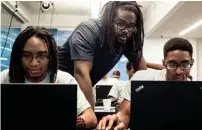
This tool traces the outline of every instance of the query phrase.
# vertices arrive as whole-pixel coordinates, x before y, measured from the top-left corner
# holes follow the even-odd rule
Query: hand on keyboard
[[[98,130],[123,130],[125,127],[124,123],[120,121],[119,120],[117,115],[115,114],[111,115],[109,115],[102,118],[99,123],[98,126]]]

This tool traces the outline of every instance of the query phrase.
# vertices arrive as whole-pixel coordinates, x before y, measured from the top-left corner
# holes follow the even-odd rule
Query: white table
[[[115,111],[115,107],[111,107],[110,110],[111,111],[105,111],[103,106],[95,106],[94,111],[94,112],[98,113],[99,112],[104,112],[108,113],[108,112],[113,113],[117,112]]]

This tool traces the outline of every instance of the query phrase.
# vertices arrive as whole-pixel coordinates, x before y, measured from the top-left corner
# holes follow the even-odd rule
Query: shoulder
[[[105,84],[110,85],[114,85],[118,83],[120,81],[118,79],[114,78],[112,78],[108,77],[106,81],[105,79]]]
[[[96,29],[97,27],[97,29],[101,27],[101,21],[98,19],[89,19],[89,20],[81,22],[80,26],[85,26],[89,27],[94,28]]]
[[[125,87],[128,83],[130,81],[119,81],[118,85],[119,85],[120,88]]]
[[[1,71],[1,75],[4,74],[8,74],[9,73],[9,69],[4,69],[6,70]]]
[[[3,70],[1,73],[1,78],[0,76],[1,80],[1,83],[9,83],[9,78],[10,80],[9,75],[9,69],[5,69],[7,70]]]
[[[119,83],[119,80],[115,78],[108,78],[110,79],[112,83]]]
[[[70,47],[75,48],[83,48],[84,50],[89,49],[90,49],[90,51],[94,50],[96,47],[96,45],[100,45],[97,43],[100,43],[102,36],[101,25],[100,25],[98,20],[93,20],[95,19],[91,20],[90,20],[82,22],[75,30],[72,35],[72,38],[71,38],[69,43]]]
[[[101,27],[101,23],[99,19],[91,19],[87,21],[84,21],[79,25],[77,30],[82,31],[87,31],[88,30],[92,32],[99,33],[100,33]]]
[[[58,69],[56,79],[56,83],[69,83],[67,84],[72,83],[74,82],[74,77],[67,72],[66,72],[59,70]]]
[[[152,70],[148,69],[146,70],[141,70],[136,72],[131,79],[132,80],[158,80],[160,75],[162,74],[162,71],[160,70]]]

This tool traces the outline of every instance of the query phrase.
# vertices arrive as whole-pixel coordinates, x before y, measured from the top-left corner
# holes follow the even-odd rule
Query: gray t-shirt
[[[112,69],[119,60],[123,54],[132,62],[135,67],[136,67],[137,63],[137,57],[141,57],[142,53],[142,51],[138,51],[138,55],[136,52],[135,54],[134,46],[132,42],[131,43],[132,39],[130,40],[125,44],[120,46],[120,48],[117,48],[117,51],[113,53],[111,52],[108,44],[103,44],[103,28],[100,20],[91,19],[91,20],[83,22],[76,28],[68,39],[62,47],[60,48],[58,58],[59,56],[59,69],[60,69],[69,73],[74,76],[74,60],[84,60],[89,61],[93,63],[92,69],[90,73],[91,80],[92,82],[92,86],[93,86],[106,74]]]

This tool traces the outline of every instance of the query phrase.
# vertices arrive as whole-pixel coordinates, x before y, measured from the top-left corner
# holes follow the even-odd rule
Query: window
[[[9,33],[8,38],[7,36],[11,19],[12,15],[12,11],[11,13],[2,3],[1,6],[1,38],[1,48],[0,46],[1,54],[1,59],[0,57],[1,63],[1,71],[8,69],[9,64],[10,60],[10,56],[13,44],[15,40],[19,33],[20,33],[21,29],[22,22],[14,16],[13,17]]]

